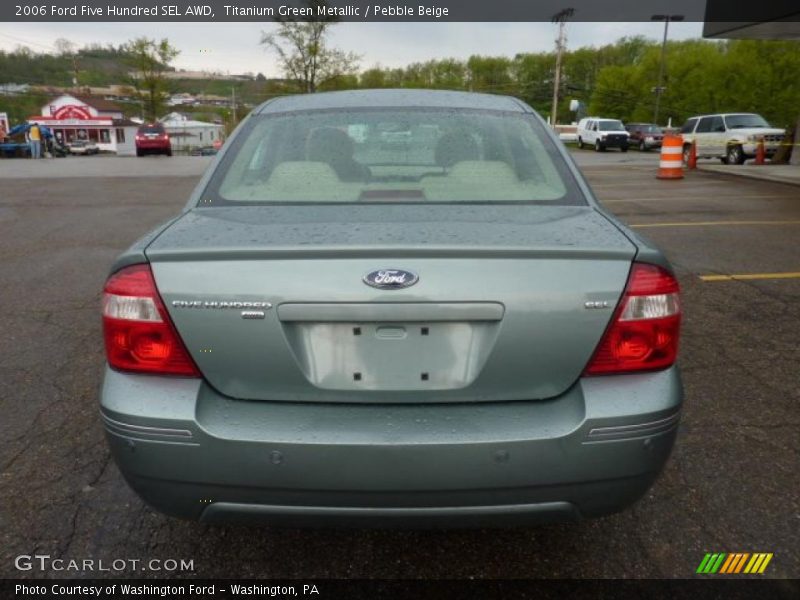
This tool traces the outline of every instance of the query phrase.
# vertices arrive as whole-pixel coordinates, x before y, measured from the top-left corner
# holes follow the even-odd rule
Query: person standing
[[[36,159],[41,158],[41,130],[38,125],[39,124],[33,123],[28,132],[28,136],[31,152],[31,158]]]

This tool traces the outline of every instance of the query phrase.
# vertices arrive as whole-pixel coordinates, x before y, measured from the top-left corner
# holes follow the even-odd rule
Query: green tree
[[[513,81],[511,75],[511,60],[505,57],[488,57],[472,55],[467,62],[469,77],[469,86],[471,90],[500,93],[508,93],[513,86]]]
[[[612,65],[603,68],[598,75],[589,108],[591,114],[620,119],[624,121],[630,121],[642,94],[638,70],[635,65],[623,66]]]
[[[170,45],[166,38],[159,41],[142,37],[131,41],[124,47],[124,51],[127,55],[127,62],[133,70],[131,74],[131,82],[138,95],[143,107],[143,118],[154,121],[163,112],[167,87],[165,74],[169,69],[169,65],[180,52]]]
[[[377,65],[362,72],[359,78],[359,87],[367,89],[372,89],[389,87],[388,82],[388,72]]]
[[[349,75],[355,75],[360,56],[328,46],[327,38],[330,28],[340,20],[336,17],[318,16],[310,18],[288,16],[275,18],[278,26],[277,31],[270,33],[262,32],[260,44],[275,52],[285,76],[296,82],[301,92],[314,93],[321,86],[335,86],[334,80]],[[327,6],[326,0],[305,0],[305,4],[314,10],[317,16],[317,8]]]

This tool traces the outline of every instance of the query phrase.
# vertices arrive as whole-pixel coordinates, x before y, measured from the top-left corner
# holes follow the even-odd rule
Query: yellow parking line
[[[709,196],[689,196],[676,195],[672,196],[650,197],[614,198],[605,199],[600,198],[601,203],[605,204],[617,202],[660,202],[689,201],[704,201],[709,200]],[[760,194],[756,195],[738,195],[730,197],[737,200],[744,199],[764,200],[781,199],[790,199],[789,195],[767,195]]]
[[[800,272],[785,272],[781,273],[767,273],[745,274],[721,275],[703,275],[699,276],[700,280],[707,282],[742,280],[756,280],[779,279],[785,279],[800,278]]]
[[[630,227],[635,228],[672,227],[699,226],[735,226],[756,225],[760,226],[764,225],[768,226],[777,225],[795,225],[800,224],[800,220],[771,221],[761,220],[753,220],[751,221],[709,221],[687,222],[675,222],[647,223],[631,224]]]

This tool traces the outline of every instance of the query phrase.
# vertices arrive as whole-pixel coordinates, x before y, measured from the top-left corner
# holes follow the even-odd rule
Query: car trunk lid
[[[600,213],[590,207],[401,205],[259,206],[191,210],[159,236],[147,249],[158,288],[180,335],[208,382],[226,395],[241,399],[343,402],[451,402],[550,398],[566,391],[580,375],[602,335],[625,285],[636,247]],[[411,287],[380,289],[365,284],[363,277],[379,269],[408,271],[420,277]]]

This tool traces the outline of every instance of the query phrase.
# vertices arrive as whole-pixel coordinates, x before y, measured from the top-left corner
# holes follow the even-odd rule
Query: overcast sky
[[[272,23],[22,23],[12,26],[5,22],[0,30],[0,49],[11,50],[20,45],[26,45],[36,52],[52,51],[53,42],[59,38],[66,38],[80,46],[92,43],[117,45],[135,37],[168,38],[181,52],[173,65],[179,69],[213,71],[232,74],[261,72],[268,77],[280,75],[274,56],[266,52],[259,44],[261,33],[275,27]],[[419,23],[346,22],[338,24],[332,29],[331,41],[334,46],[362,55],[360,66],[364,69],[379,64],[385,67],[398,67],[413,62],[446,57],[465,58],[473,54],[512,56],[521,52],[551,51],[554,47],[556,26],[549,23]],[[643,35],[659,41],[663,34],[663,23],[588,23],[574,22],[567,25],[568,47],[597,46],[612,42],[623,36]],[[670,40],[702,37],[702,23],[670,23]]]

